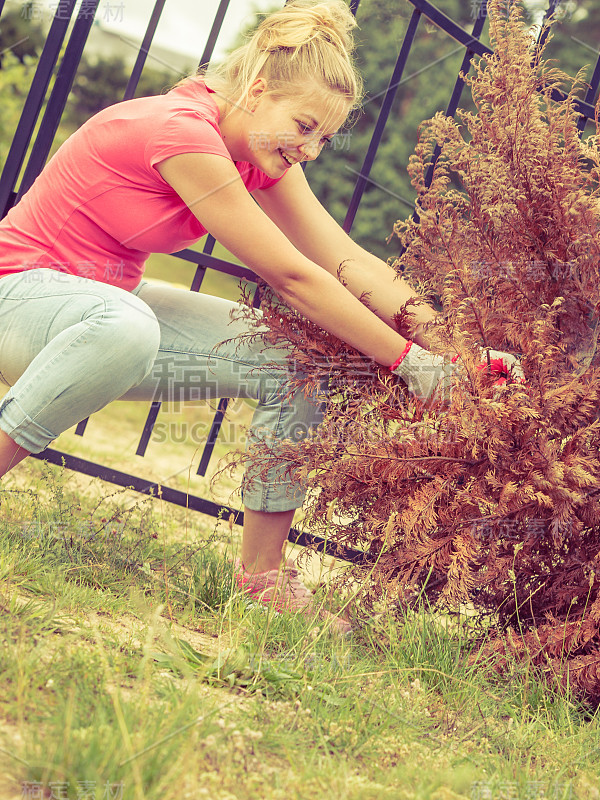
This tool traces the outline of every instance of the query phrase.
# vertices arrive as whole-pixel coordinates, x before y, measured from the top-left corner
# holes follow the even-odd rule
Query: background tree
[[[2,99],[2,113],[0,117],[0,170],[6,159],[30,85],[34,69],[34,63],[25,56],[22,61],[10,52],[4,52],[0,74],[0,95]]]
[[[95,113],[122,99],[131,72],[121,57],[90,59],[86,58],[82,60],[75,79],[69,104],[65,117],[66,124],[73,128],[79,127]],[[160,94],[169,89],[181,76],[163,69],[159,69],[147,64],[144,68],[135,93],[137,97]]]
[[[29,2],[23,4],[22,8],[15,8],[4,11],[0,19],[0,70],[3,66],[4,57],[8,53],[12,53],[22,64],[28,59],[37,59],[43,47],[45,39],[45,33],[43,27],[37,22],[33,13],[33,3]]]
[[[352,231],[353,238],[380,257],[389,258],[398,254],[397,241],[387,243],[395,218],[414,206],[415,195],[406,168],[417,141],[417,132],[421,121],[446,108],[463,56],[463,49],[436,27],[422,20],[392,110],[370,177],[373,182],[368,185]],[[413,9],[411,3],[394,0],[361,0],[357,15],[358,64],[365,80],[366,94],[363,114],[350,132],[349,148],[340,152],[330,149],[322,154],[317,162],[307,167],[307,175],[315,192],[337,220],[343,222],[347,205],[368,146],[368,142]],[[559,4],[559,24],[548,51],[548,58],[554,58],[567,73],[574,74],[584,65],[594,63],[600,38],[600,7],[592,0],[581,0]],[[434,5],[467,30],[472,30],[479,0],[438,0]],[[545,0],[524,10],[524,20],[529,25],[539,20],[547,6]],[[468,91],[463,95],[462,106],[468,108],[470,99]],[[486,27],[482,41],[489,45]]]
[[[385,259],[398,254],[397,242],[386,245],[396,218],[414,206],[414,194],[406,169],[408,159],[416,144],[418,127],[421,121],[446,106],[463,57],[463,49],[437,28],[422,20],[417,40],[411,51],[370,176],[371,180],[367,187],[351,235],[367,249]],[[323,152],[318,161],[308,166],[306,173],[313,190],[340,224],[344,221],[347,205],[367,151],[368,145],[402,42],[413,8],[410,3],[391,0],[361,0],[357,15],[359,29],[356,34],[358,66],[364,78],[366,91],[361,115],[345,137],[334,140],[333,147]],[[474,23],[471,5],[457,0],[441,0],[436,7],[469,30]]]
[[[0,18],[0,93],[2,97],[2,113],[0,117],[0,169],[2,168],[11,144],[35,69],[35,65],[45,41],[45,34],[43,28],[32,20],[26,4],[23,8],[5,11]]]
[[[575,75],[579,69],[586,65],[593,65],[598,55],[598,44],[600,40],[600,8],[597,3],[592,0],[564,0],[558,4],[557,19],[553,37],[547,49],[547,58],[555,59],[560,68],[571,75]],[[588,78],[591,73],[588,68]]]

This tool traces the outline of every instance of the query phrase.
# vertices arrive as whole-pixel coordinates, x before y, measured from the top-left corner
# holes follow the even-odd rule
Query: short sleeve
[[[183,153],[196,152],[219,155],[233,161],[218,130],[206,119],[196,112],[190,110],[177,112],[171,115],[160,125],[147,142],[144,154],[145,161],[149,169],[153,169],[157,164],[169,157]]]

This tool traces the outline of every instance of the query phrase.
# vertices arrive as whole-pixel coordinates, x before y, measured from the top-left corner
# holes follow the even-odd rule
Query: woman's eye
[[[296,120],[296,123],[301,134],[302,135],[308,135],[312,134],[315,138],[317,134],[314,128],[303,123],[299,120]],[[319,141],[321,147],[331,143],[332,139],[331,137],[322,137]]]

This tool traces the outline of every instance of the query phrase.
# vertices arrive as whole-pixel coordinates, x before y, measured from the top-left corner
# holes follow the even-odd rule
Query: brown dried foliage
[[[418,193],[418,219],[396,223],[395,230],[406,248],[397,268],[426,294],[437,298],[443,308],[436,328],[441,349],[453,346],[464,364],[449,406],[426,406],[408,396],[401,382],[267,295],[263,310],[270,342],[291,348],[299,382],[312,391],[325,384],[329,398],[327,418],[319,432],[301,443],[286,443],[276,451],[263,447],[262,458],[287,458],[293,471],[312,487],[305,526],[338,545],[364,548],[367,562],[352,572],[364,581],[363,609],[384,596],[407,607],[420,595],[438,607],[456,610],[466,603],[495,620],[494,635],[486,640],[483,652],[499,654],[500,666],[510,653],[544,670],[559,687],[571,684],[590,702],[600,702],[600,359],[596,347],[600,301],[600,241],[598,206],[600,152],[596,136],[581,142],[572,101],[582,81],[568,78],[534,51],[517,5],[490,2],[490,30],[495,55],[478,60],[467,80],[477,113],[460,112],[456,121],[439,114],[425,123],[408,169]],[[478,345],[520,354],[527,382],[495,386],[491,377],[476,369]],[[424,182],[436,145],[442,147],[430,187]],[[550,90],[567,87],[568,101],[553,101]],[[405,323],[411,308],[399,310]]]

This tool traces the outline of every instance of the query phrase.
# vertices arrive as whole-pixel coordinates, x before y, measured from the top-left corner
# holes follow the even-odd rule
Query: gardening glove
[[[408,340],[405,350],[398,360],[390,368],[391,372],[403,379],[411,393],[425,403],[435,397],[450,402],[453,372],[459,367],[457,355],[450,359],[440,355],[435,355]],[[481,349],[482,362],[477,369],[486,371],[489,367],[490,374],[497,377],[495,385],[505,384],[508,378],[522,382],[524,378],[519,359],[510,354],[499,351]]]
[[[424,402],[429,401],[435,396],[450,401],[452,375],[457,367],[456,358],[450,360],[443,356],[434,354],[409,340],[405,349],[400,357],[390,368],[391,372],[400,377],[407,385],[409,392]]]

